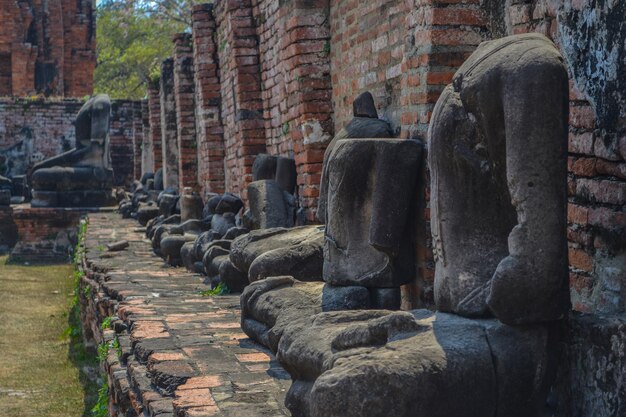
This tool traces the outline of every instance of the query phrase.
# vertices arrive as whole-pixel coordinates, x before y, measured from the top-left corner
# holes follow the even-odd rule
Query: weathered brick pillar
[[[317,0],[304,4],[297,1],[291,1],[281,6],[287,13],[285,21],[285,32],[281,44],[281,59],[285,65],[287,105],[282,113],[281,131],[292,140],[298,175],[297,181],[300,205],[308,221],[315,222],[324,151],[334,132],[333,119],[333,110],[331,101],[332,91],[329,50],[330,46],[329,0]],[[285,153],[279,149],[280,155]]]
[[[130,186],[134,177],[134,155],[133,132],[134,102],[130,100],[113,100],[111,108],[111,113],[109,137],[110,139],[110,152],[114,177],[114,185],[119,186]]]
[[[443,2],[432,0],[413,0],[409,15],[406,20],[407,32],[414,36],[414,40],[405,52],[402,64],[401,95],[400,99],[403,111],[401,118],[401,136],[425,139],[431,114],[435,104],[445,86],[451,82],[454,73],[482,41],[486,40],[485,19],[478,2],[470,2],[463,0],[451,0]]]
[[[216,24],[213,14],[214,4],[201,4],[193,6],[192,15],[194,64],[196,130],[198,146],[198,181],[204,193],[221,193],[225,191],[224,178],[224,131],[220,115],[221,99],[217,46],[215,42]]]
[[[190,187],[199,192],[198,177],[198,150],[196,136],[194,94],[194,78],[193,55],[191,34],[187,33],[174,34],[174,94],[176,103],[177,135],[179,174],[179,184],[180,188]]]
[[[161,113],[160,92],[160,85],[159,81],[151,81],[148,85],[148,97],[149,131],[150,140],[152,148],[152,153],[153,167],[155,174],[158,169],[162,168],[162,160],[163,156],[162,151]]]
[[[143,136],[140,161],[141,171],[141,175],[148,172],[154,173],[154,149],[150,125],[149,100],[142,100],[141,105],[142,127]]]
[[[164,188],[168,188],[179,189],[179,153],[177,140],[178,134],[176,111],[176,103],[174,89],[174,62],[172,58],[168,58],[162,62],[161,68],[160,89],[160,101],[162,142],[163,160],[163,168]]]
[[[252,165],[256,155],[265,151],[265,134],[261,93],[261,80],[258,47],[258,40],[252,13],[251,0],[229,0],[216,3],[215,10],[216,20],[218,24],[217,44],[221,78],[222,118],[224,125],[225,165],[225,190],[240,194],[246,200],[246,187],[252,178]]]
[[[133,117],[132,121],[133,131],[133,148],[134,152],[133,165],[134,179],[138,180],[141,179],[142,173],[142,151],[144,139],[142,112],[142,101],[135,101],[133,104]]]

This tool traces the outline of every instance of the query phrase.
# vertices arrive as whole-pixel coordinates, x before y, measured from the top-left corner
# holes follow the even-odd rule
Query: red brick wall
[[[0,59],[3,63],[0,67],[0,95],[29,96],[36,94],[42,94],[54,96],[81,97],[91,94],[93,83],[93,72],[95,68],[95,18],[92,2],[88,0],[50,0],[46,2],[35,0],[29,2],[21,0],[0,0]]]
[[[221,193],[225,192],[224,151],[224,129],[222,124],[220,108],[222,103],[220,90],[219,65],[217,54],[217,45],[215,41],[216,31],[216,23],[213,14],[213,4],[203,4],[194,6],[192,14],[193,28],[193,44],[195,81],[196,127],[198,146],[198,180],[204,194],[209,193]]]
[[[0,159],[4,160],[5,169],[0,169],[0,175],[10,174],[14,175],[25,174],[35,163],[63,152],[75,146],[75,133],[73,123],[76,115],[83,103],[77,100],[53,100],[1,99],[0,104]],[[7,172],[6,167],[10,165],[14,168]]]
[[[271,154],[295,158],[297,168],[299,202],[309,220],[314,222],[317,202],[323,152],[333,133],[331,98],[329,0],[321,0],[306,2],[293,1],[283,2],[276,0],[253,0],[253,13],[260,42],[259,47],[260,67],[262,83],[263,113],[265,131],[266,151]]]
[[[15,206],[13,210],[13,220],[17,227],[19,238],[9,257],[9,262],[22,262],[26,261],[40,263],[65,262],[69,261],[76,242],[78,226],[81,218],[87,212],[73,209],[53,208],[38,208],[34,209],[27,206]]]
[[[224,126],[225,170],[225,187],[227,191],[239,194],[246,199],[246,185],[251,181],[251,171],[255,156],[265,151],[265,133],[263,117],[263,104],[261,94],[261,79],[259,69],[258,39],[250,0],[227,0],[216,3],[215,14],[218,27],[216,41],[218,48],[218,58],[220,65],[220,73],[222,105],[222,119]]]
[[[123,186],[129,186],[132,182],[134,178],[134,157],[135,155],[133,139],[136,125],[141,122],[141,108],[136,106],[137,102],[129,100],[116,100],[112,102],[109,137],[110,137],[110,151],[112,166],[114,173],[114,185]]]
[[[190,187],[199,192],[197,167],[198,149],[196,138],[194,91],[194,71],[192,41],[191,34],[181,33],[174,36],[174,93],[176,105],[179,183],[180,190],[186,187]]]

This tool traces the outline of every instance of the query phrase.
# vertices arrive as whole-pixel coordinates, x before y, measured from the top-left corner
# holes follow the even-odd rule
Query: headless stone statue
[[[567,74],[562,58],[552,43],[540,34],[511,36],[481,44],[455,75],[453,85],[446,88],[434,109],[429,134],[432,201],[432,230],[437,261],[435,280],[437,306],[442,311],[414,310],[410,312],[366,310],[322,312],[324,295],[318,284],[304,283],[287,276],[270,278],[250,284],[242,295],[242,328],[250,336],[272,349],[294,380],[285,402],[294,415],[309,417],[375,417],[391,415],[398,417],[539,417],[556,413],[545,400],[554,380],[563,317],[568,310],[566,236],[566,164],[568,95]],[[325,214],[331,217],[336,206],[329,199]]]
[[[113,174],[111,167],[109,148],[109,136],[110,100],[107,95],[97,95],[88,100],[79,111],[75,120],[76,147],[69,151],[36,164],[33,168],[31,181],[33,190],[32,207],[91,207],[101,206],[111,203]]]
[[[400,304],[400,285],[410,282],[415,274],[415,203],[417,176],[423,146],[418,141],[389,139],[392,133],[386,121],[379,120],[372,95],[368,91],[358,96],[353,105],[354,118],[332,140],[325,152],[317,217],[326,224],[324,255],[324,279],[327,284],[324,288],[323,307],[324,311],[361,308],[386,308],[397,309]]]
[[[253,173],[253,181],[247,186],[248,198],[250,207],[244,214],[243,220],[248,229],[264,229],[276,227],[293,227],[295,223],[296,203],[295,194],[297,175],[295,161],[289,158],[264,154],[258,154],[255,159],[252,169]]]
[[[530,34],[483,43],[456,73],[452,84],[445,89],[436,105],[430,127],[429,160],[432,181],[431,224],[436,261],[435,298],[438,309],[470,317],[494,315],[504,323],[519,324],[555,320],[564,316],[569,306],[567,247],[565,237],[567,189],[566,181],[568,86],[562,58],[549,40],[540,35]]]

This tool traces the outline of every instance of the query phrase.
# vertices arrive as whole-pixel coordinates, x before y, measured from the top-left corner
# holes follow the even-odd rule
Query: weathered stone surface
[[[315,237],[294,245],[290,245],[274,249],[261,253],[250,265],[248,272],[248,279],[252,282],[274,276],[280,276],[288,274],[301,281],[322,281],[323,267],[323,232],[320,230],[319,234]]]
[[[11,190],[13,186],[12,183],[11,179],[8,178],[1,175],[0,176],[0,189],[3,190]]]
[[[401,293],[400,288],[396,287],[392,288],[369,288],[371,308],[378,309],[396,310],[400,309],[401,303]]]
[[[129,242],[126,240],[122,240],[120,241],[115,242],[108,244],[107,245],[107,250],[111,252],[120,251],[125,249],[129,246]]]
[[[248,278],[246,273],[240,271],[234,267],[230,259],[224,259],[224,261],[220,263],[219,270],[219,276],[221,281],[227,285],[231,292],[239,292],[243,291],[248,284]]]
[[[208,224],[201,220],[195,219],[190,220],[184,221],[178,225],[172,225],[169,230],[170,234],[183,234],[185,233],[198,235],[209,230],[212,224]],[[181,219],[182,221],[182,214]]]
[[[297,184],[297,172],[295,160],[287,157],[278,156],[276,162],[276,168],[275,181],[279,184],[280,188],[289,194],[293,194],[295,192]]]
[[[305,226],[288,229],[280,228],[256,230],[237,238],[232,242],[230,258],[236,268],[248,274],[251,269],[254,277],[249,274],[249,279],[254,280],[273,275],[280,275],[288,272],[306,276],[306,280],[313,280],[319,276],[321,256],[320,248],[323,240],[323,227],[317,226]],[[255,262],[255,269],[251,268]],[[257,258],[261,258],[256,263]]]
[[[297,174],[295,160],[286,157],[263,154],[258,154],[255,158],[252,169],[252,182],[267,180],[274,180],[279,184],[280,188],[290,194],[295,192],[297,181]]]
[[[177,203],[178,205],[179,196],[174,194],[161,193],[158,198],[158,202],[160,214],[166,217],[168,217],[175,214],[176,208]]]
[[[220,200],[215,209],[215,214],[221,214],[230,213],[237,214],[241,209],[244,205],[242,200],[237,196],[231,193],[226,193],[222,195]]]
[[[560,55],[552,43],[540,34],[514,36],[483,43],[455,74],[453,85],[445,89],[434,111],[430,129],[429,161],[431,174],[431,228],[436,255],[435,297],[438,309],[468,316],[484,316],[491,312],[502,321],[510,324],[529,323],[562,318],[569,306],[566,228],[566,174],[568,91],[567,74]]]
[[[147,225],[146,232],[147,237],[152,240],[155,233],[157,227],[161,226],[177,224],[180,223],[180,215],[176,214],[168,217],[159,216],[149,221]]]
[[[216,250],[217,251],[207,251],[204,255],[202,259],[204,273],[209,277],[214,277],[219,276],[221,264],[229,260],[229,254],[223,254],[220,256],[214,256],[220,252]]]
[[[206,218],[214,214],[216,209],[218,205],[221,200],[221,196],[217,194],[212,194],[211,196],[207,197],[207,201],[203,209],[202,218]]]
[[[222,247],[221,246],[212,244],[208,249],[205,255],[212,259],[213,259],[219,256],[229,255],[230,251],[229,250]]]
[[[252,182],[263,180],[271,180],[275,179],[276,173],[276,156],[261,153],[256,156],[252,168]]]
[[[368,290],[366,287],[358,286],[335,286],[325,283],[322,294],[322,311],[329,311],[351,310],[368,309],[370,306],[370,295]]]
[[[367,118],[378,119],[378,114],[376,109],[374,100],[372,94],[368,91],[360,94],[353,102],[353,117],[362,117]]]
[[[575,3],[563,2],[560,8],[558,18],[559,23],[558,38],[572,75],[578,87],[590,101],[595,112],[598,127],[609,132],[618,132],[626,127],[626,81],[619,74],[626,72],[626,35],[624,17],[626,13],[626,3],[619,1],[599,0],[586,7],[578,7]]]
[[[113,173],[109,151],[109,125],[111,102],[107,95],[99,94],[89,99],[78,112],[75,123],[76,147],[64,153],[38,163],[33,166],[31,180],[33,191],[33,200],[31,204],[35,207],[52,207],[75,206],[80,207],[103,206],[113,203],[112,187]]]
[[[603,416],[618,417],[626,414],[626,393],[623,388],[626,380],[626,358],[624,346],[626,346],[626,319],[622,317],[611,317],[574,313],[568,322],[567,329],[566,347],[560,361],[558,386],[558,416],[571,417]]]
[[[154,188],[156,191],[160,191],[164,189],[163,169],[161,168],[155,172],[154,179]]]
[[[152,203],[145,204],[141,203],[137,212],[137,219],[142,226],[147,226],[148,221],[158,216],[160,211],[158,206]]]
[[[154,180],[154,173],[152,172],[143,172],[143,174],[141,176],[140,182],[145,186],[150,179]]]
[[[201,219],[203,215],[204,204],[202,200],[201,196],[194,192],[193,193],[191,188],[186,187],[180,200],[181,208],[181,217],[182,221],[194,219]]]
[[[212,230],[210,230],[200,234],[194,243],[194,253],[196,259],[201,260],[209,246],[213,241],[220,238],[220,234]]]
[[[242,227],[235,227],[231,228],[224,234],[223,239],[228,240],[233,240],[238,237],[245,234],[249,233],[250,230],[246,228]]]
[[[0,206],[10,206],[11,202],[11,191],[7,189],[0,189]]]
[[[289,277],[278,277],[256,282],[248,286],[242,295],[242,327],[247,334],[276,351],[282,363],[296,381],[288,394],[287,405],[299,407],[292,410],[295,415],[316,417],[327,416],[378,416],[383,415],[406,416],[424,415],[433,416],[537,416],[543,412],[548,370],[542,367],[553,353],[548,350],[549,329],[540,325],[517,328],[506,326],[495,320],[476,321],[449,314],[418,310],[409,313],[375,310],[320,313],[322,287],[317,283],[299,283]],[[308,387],[297,382],[314,381]],[[449,393],[444,393],[441,387],[450,388]]]
[[[194,241],[197,236],[185,234],[183,235],[169,235],[161,239],[159,247],[161,256],[172,266],[182,266],[181,249],[185,243]]]
[[[276,181],[272,180],[261,180],[250,183],[247,188],[249,204],[250,208],[249,217],[253,229],[264,229],[276,227],[293,227],[295,220],[295,200],[293,196],[284,191]]]
[[[183,266],[189,271],[194,271],[195,267],[196,258],[194,252],[195,239],[194,241],[185,242],[180,250],[180,256]]]
[[[241,327],[247,335],[276,352],[285,327],[291,320],[295,320],[292,324],[303,322],[309,325],[313,316],[321,311],[321,298],[323,282],[302,283],[289,276],[281,276],[279,277],[272,277],[252,283],[245,288],[241,296]]]
[[[235,215],[231,212],[226,212],[223,214],[216,214],[212,216],[211,223],[211,229],[222,236],[227,233],[228,230],[236,226],[235,221]]]
[[[422,147],[418,141],[391,139],[348,139],[336,141],[325,159],[321,190],[323,200],[320,204],[321,217],[326,223],[324,266],[324,281],[334,285],[359,285],[369,287],[394,287],[410,282],[415,275],[415,232],[414,220],[416,216],[417,175]]]

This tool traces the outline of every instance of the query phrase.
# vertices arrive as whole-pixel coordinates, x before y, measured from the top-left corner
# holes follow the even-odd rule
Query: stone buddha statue
[[[113,171],[111,165],[109,150],[109,138],[110,100],[108,96],[100,94],[89,99],[82,107],[78,113],[75,121],[76,147],[64,153],[40,162],[33,167],[31,174],[31,181],[33,192],[33,198],[31,203],[33,207],[94,207],[103,206],[111,203],[112,195]]]
[[[429,129],[429,163],[431,175],[431,225],[436,259],[435,290],[436,311],[422,309],[405,312],[384,310],[323,311],[324,296],[319,284],[300,282],[289,276],[273,277],[250,284],[242,295],[242,327],[246,333],[271,349],[294,380],[285,402],[294,415],[306,417],[473,417],[540,417],[554,414],[554,401],[547,400],[555,379],[564,321],[569,309],[566,235],[568,103],[568,76],[561,56],[550,40],[540,34],[525,34],[482,43],[461,67],[435,105]],[[326,216],[338,216],[339,221],[348,221],[341,216],[362,210],[369,214],[370,207],[359,194],[351,206],[327,202]],[[328,234],[334,239],[345,258],[357,235],[336,228],[327,221]],[[362,164],[361,159],[346,159],[336,173],[342,181],[350,183],[351,164]],[[367,239],[384,252],[394,245],[380,245],[376,234],[367,233]],[[349,276],[353,270],[331,269],[337,277]],[[327,264],[338,254],[325,250],[325,281]],[[367,253],[359,243],[353,260]],[[393,222],[388,221],[389,228],[387,236],[394,237]],[[385,231],[384,223],[374,230]],[[331,198],[342,199],[337,192]]]

